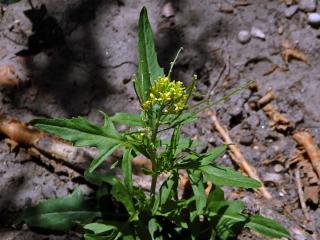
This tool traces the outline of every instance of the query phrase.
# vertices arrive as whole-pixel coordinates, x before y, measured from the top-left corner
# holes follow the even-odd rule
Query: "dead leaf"
[[[284,60],[285,64],[288,65],[290,60],[293,59],[304,62],[305,63],[308,65],[310,65],[310,64],[306,55],[300,50],[296,48],[289,48],[281,51],[281,55]]]
[[[5,65],[0,67],[0,87],[15,87],[19,85],[20,81],[20,80],[15,71],[15,69],[13,66],[7,65]]]
[[[293,123],[283,114],[282,114],[270,103],[269,103],[262,108],[262,109],[266,114],[271,121],[271,126],[280,131],[285,131],[289,128],[293,127]]]

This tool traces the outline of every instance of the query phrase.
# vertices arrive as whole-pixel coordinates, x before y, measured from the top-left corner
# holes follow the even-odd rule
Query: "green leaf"
[[[229,239],[230,236],[238,232],[242,227],[248,218],[241,213],[244,209],[244,204],[240,201],[213,201],[208,199],[208,203],[206,207],[207,213],[210,217],[212,221],[215,231],[219,237],[219,239]]]
[[[219,187],[220,186],[214,185],[213,190],[211,190],[208,196],[207,201],[208,203],[212,201],[224,201],[224,194],[223,190]]]
[[[260,187],[260,182],[254,179],[245,176],[240,173],[233,170],[229,168],[223,167],[212,166],[208,165],[209,166],[203,166],[199,168],[205,173],[205,181],[210,181],[214,183],[216,185],[234,186],[246,188],[256,188]]]
[[[113,186],[111,192],[112,196],[118,201],[124,205],[124,206],[127,210],[132,220],[136,218],[136,213],[133,201],[131,196],[127,188],[119,181],[117,181]]]
[[[193,170],[188,170],[188,174],[191,184],[192,188],[195,198],[196,202],[196,206],[197,214],[200,215],[201,215],[206,205],[206,199],[205,190],[202,177],[201,171]]]
[[[121,164],[122,170],[122,174],[124,179],[124,183],[127,187],[130,193],[133,189],[132,174],[132,161],[133,157],[131,151],[132,153],[132,149],[126,149],[123,155],[123,158]]]
[[[266,236],[273,238],[279,238],[284,237],[288,238],[290,237],[290,233],[281,225],[275,221],[271,219],[264,217],[260,215],[255,215],[257,216],[251,216],[249,221],[245,226],[258,232]]]
[[[148,18],[147,10],[144,6],[140,13],[138,31],[139,40],[138,44],[139,54],[139,59],[138,72],[135,80],[134,81],[134,87],[139,98],[140,102],[144,102],[147,98],[147,97],[151,84],[159,77],[165,76],[164,75],[163,69],[159,66],[155,49],[152,30]]]
[[[87,230],[89,230],[93,232],[95,233],[93,234],[98,234],[110,231],[118,228],[114,227],[116,226],[110,225],[109,225],[101,223],[89,223],[91,224],[86,224],[83,228]]]
[[[21,1],[19,0],[0,0],[0,3],[3,4],[11,4]]]
[[[101,151],[97,158],[93,160],[89,168],[91,172],[95,170],[109,155],[121,145],[121,135],[118,133],[109,117],[104,113],[103,114],[105,119],[104,122],[104,126],[95,125],[91,123],[86,119],[81,117],[69,119],[36,119],[31,122],[34,126],[47,132],[53,134],[55,134],[64,139],[68,140],[72,142],[77,146],[84,146],[97,147]]]
[[[96,172],[92,172],[92,173],[87,170],[86,170],[84,174],[85,177],[88,181],[97,185],[101,185],[102,183],[106,183],[111,185],[112,186],[116,184],[119,180],[117,177],[110,175],[108,175]]]
[[[159,192],[156,196],[156,197],[152,212],[155,214],[160,206],[160,208],[165,205],[166,205],[169,200],[173,197],[174,191],[175,190],[177,189],[178,179],[176,175],[172,174],[173,175],[169,176],[161,186]]]
[[[112,145],[100,151],[100,153],[91,163],[89,167],[89,172],[91,172],[91,173],[109,156],[121,145],[119,144],[115,144],[117,145]]]
[[[97,217],[101,217],[101,213],[97,211],[92,210],[88,205],[83,196],[80,190],[76,189],[72,194],[61,198],[49,200],[42,202],[36,206],[25,210],[20,217],[19,220],[26,223],[29,226],[58,231],[66,231],[72,228],[78,222],[85,224],[90,222]]]
[[[90,123],[87,119],[80,117],[76,118],[68,119],[36,119],[31,121],[32,125],[49,133],[57,135],[62,138],[69,141],[73,142],[77,146],[85,146],[96,147],[100,150],[114,146],[121,143],[121,136],[114,128],[113,124],[107,118],[104,126],[100,126]]]
[[[109,118],[116,123],[124,124],[130,126],[143,126],[144,124],[144,123],[140,114],[136,114],[122,113],[117,113]]]
[[[209,152],[205,153],[204,157],[201,160],[201,165],[203,166],[211,164],[225,151],[228,146],[227,144],[223,144]]]
[[[149,220],[148,225],[149,232],[151,236],[152,240],[161,239],[163,238],[161,238],[155,237],[155,233],[159,230],[160,232],[162,229],[162,227],[161,226],[155,218],[153,218]]]
[[[97,236],[94,234],[84,234],[84,240],[110,240],[110,237],[102,236]]]

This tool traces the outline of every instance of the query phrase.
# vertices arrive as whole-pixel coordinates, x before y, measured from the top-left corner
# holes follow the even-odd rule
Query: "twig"
[[[317,173],[317,174],[320,179],[320,150],[314,140],[312,136],[309,132],[303,131],[302,132],[298,132],[294,134],[293,135],[293,139],[299,144],[303,146],[307,153],[313,166],[313,167]]]
[[[265,199],[272,199],[272,195],[268,192],[263,183],[260,179],[257,173],[256,169],[255,169],[248,163],[237,145],[233,143],[229,135],[225,129],[222,126],[217,118],[216,114],[213,111],[209,110],[207,111],[210,115],[214,125],[217,131],[219,132],[223,139],[226,144],[229,144],[229,148],[231,151],[231,156],[236,163],[240,168],[243,171],[250,177],[255,179],[261,183],[261,187],[258,189]]]
[[[224,64],[216,79],[212,84],[209,89],[206,95],[206,98],[209,98],[213,93],[214,88],[215,88],[223,74],[226,68],[227,64],[225,62]]]
[[[300,172],[298,167],[297,167],[294,172],[295,176],[295,179],[297,187],[299,199],[301,207],[306,219],[309,221],[310,221],[310,219],[307,208],[305,203],[304,194],[302,189],[302,185],[300,177]]]

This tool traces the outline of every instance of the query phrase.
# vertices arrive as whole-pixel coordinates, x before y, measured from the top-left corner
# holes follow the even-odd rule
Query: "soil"
[[[1,5],[0,18],[0,66],[11,65],[19,79],[15,86],[0,86],[0,109],[2,118],[14,118],[26,123],[35,117],[64,117],[85,116],[94,122],[100,123],[102,119],[98,109],[111,114],[118,112],[137,112],[139,108],[131,80],[137,68],[137,22],[140,9],[146,5],[154,32],[160,63],[167,70],[180,46],[184,49],[177,62],[173,74],[174,78],[188,84],[195,73],[198,77],[197,87],[199,94],[192,101],[200,101],[202,95],[210,95],[214,99],[219,99],[229,91],[251,80],[256,80],[256,88],[245,89],[214,107],[221,122],[228,129],[233,141],[239,145],[248,162],[255,167],[274,198],[270,201],[263,200],[257,193],[242,189],[226,188],[228,198],[245,200],[249,212],[260,213],[278,220],[292,233],[292,239],[320,239],[320,211],[318,203],[306,203],[311,221],[307,221],[300,205],[297,188],[292,167],[285,164],[296,154],[297,143],[291,138],[294,132],[305,129],[312,133],[316,143],[320,145],[320,97],[319,93],[320,83],[319,52],[320,34],[319,29],[310,26],[307,21],[308,14],[300,9],[289,19],[285,14],[287,1],[244,1],[192,0],[178,1],[151,1],[53,0],[32,1],[34,6],[45,5],[48,11],[36,33],[41,34],[40,28],[53,30],[45,32],[45,43],[32,49],[28,48],[28,39],[37,23],[32,23],[23,12],[31,8],[29,1],[23,0],[15,4]],[[34,157],[30,156],[25,145],[12,149],[3,135],[0,142],[0,240],[22,239],[82,239],[78,234],[72,232],[67,235],[57,235],[32,231],[25,226],[17,227],[13,224],[19,210],[35,204],[42,200],[67,195],[77,186],[86,193],[90,193],[90,187],[83,183],[72,181],[69,177],[43,165]],[[185,134],[196,137],[205,142],[208,150],[224,142],[215,130],[209,117],[202,113],[200,121],[184,130]],[[262,108],[253,104],[271,89],[275,91],[276,97],[271,103],[281,114],[285,114],[292,124],[289,128],[280,130],[272,124]],[[297,49],[307,57],[307,62],[291,59],[288,64],[287,71],[276,71],[266,74],[275,63],[280,70],[287,67],[280,53],[283,49],[284,40],[288,40]],[[254,27],[260,29],[265,35],[265,39],[251,37],[250,42],[239,43],[238,34],[242,29],[250,31]],[[266,239],[245,230],[237,239]],[[219,163],[237,168],[228,155],[219,158]],[[26,56],[15,56],[22,49],[29,50],[19,53]],[[248,2],[248,5],[236,5],[240,2]]]

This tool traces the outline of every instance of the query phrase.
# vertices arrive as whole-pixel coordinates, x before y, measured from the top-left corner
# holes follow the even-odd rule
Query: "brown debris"
[[[319,178],[320,176],[320,150],[316,143],[315,142],[310,132],[302,131],[301,132],[297,132],[293,134],[293,139],[299,144],[303,146],[306,151],[311,162],[313,167],[315,170]]]
[[[273,90],[269,90],[263,97],[258,100],[258,104],[261,106],[265,105],[274,99],[275,99],[276,95],[275,91]]]
[[[269,103],[263,107],[262,110],[264,111],[271,121],[271,126],[275,128],[276,130],[283,131],[287,130],[289,128],[293,127],[293,123],[291,123],[289,119],[283,114],[282,114],[270,103]]]
[[[312,201],[314,204],[318,204],[319,202],[319,197],[320,187],[318,186],[305,186],[304,189],[304,196],[307,202],[308,200]]]
[[[9,65],[5,65],[0,67],[0,87],[15,87],[19,85],[20,81],[20,80],[15,71],[15,69],[13,66]]]
[[[300,173],[299,168],[296,168],[294,174],[295,172],[295,178],[298,191],[298,194],[301,208],[305,216],[305,217],[308,221],[310,220],[310,216],[309,216],[307,207],[306,206],[303,192],[302,187],[302,185],[300,177]]]
[[[284,3],[288,6],[290,6],[298,2],[295,0],[280,0],[281,3]]]
[[[229,144],[229,147],[231,154],[230,154],[232,158],[235,162],[240,168],[243,171],[250,177],[257,180],[261,183],[261,187],[258,189],[262,195],[264,197],[267,199],[271,199],[272,197],[270,193],[268,192],[260,178],[257,173],[256,169],[248,163],[237,145],[233,143],[228,133],[222,126],[217,118],[216,114],[212,111],[208,109],[208,114],[210,115],[214,125],[215,129],[219,132],[223,139],[226,144]]]
[[[251,3],[246,0],[236,0],[234,4],[233,5],[234,7],[238,7],[251,5]]]
[[[232,5],[226,3],[222,3],[221,5],[220,3],[219,11],[225,13],[232,14],[234,11],[234,9]]]
[[[272,65],[272,66],[263,73],[263,76],[267,76],[275,72],[283,72],[288,71],[288,68],[284,67],[280,67],[279,65],[273,64]]]
[[[305,63],[308,65],[310,65],[310,64],[306,55],[300,50],[296,48],[292,49],[285,49],[281,51],[281,54],[283,58],[286,65],[288,65],[291,58],[292,59],[293,59],[304,62]]]

